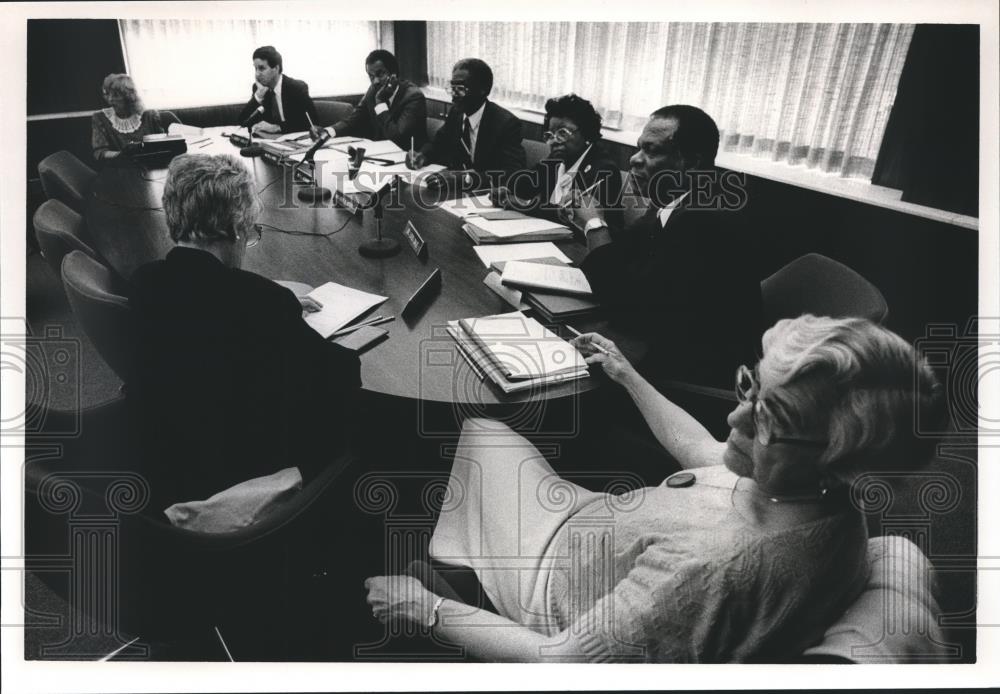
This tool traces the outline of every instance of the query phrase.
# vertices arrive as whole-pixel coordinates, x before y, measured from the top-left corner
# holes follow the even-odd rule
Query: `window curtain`
[[[254,49],[263,45],[274,45],[282,55],[284,70],[288,75],[308,82],[313,97],[363,93],[368,85],[363,63],[367,53],[379,46],[379,22],[307,20],[119,20],[127,68],[148,108],[188,107],[242,102],[249,98],[254,77],[251,56]]]
[[[516,107],[541,111],[547,98],[572,91],[592,101],[610,127],[638,131],[651,111],[669,103],[688,103],[702,108],[715,119],[722,133],[721,150],[748,154],[846,176],[870,179],[913,29],[913,25],[873,24],[649,23],[476,23],[428,22],[428,67],[430,84],[446,88],[453,63],[461,57],[476,56],[488,61],[495,73],[494,99]]]

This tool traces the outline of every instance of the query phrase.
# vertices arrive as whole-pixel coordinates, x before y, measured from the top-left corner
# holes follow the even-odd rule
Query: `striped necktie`
[[[472,168],[473,160],[473,155],[471,131],[471,124],[469,119],[466,115],[464,118],[463,127],[461,138],[461,142],[463,147],[462,158],[465,168]]]

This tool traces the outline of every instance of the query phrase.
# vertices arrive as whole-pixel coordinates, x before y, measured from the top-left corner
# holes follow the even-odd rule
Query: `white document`
[[[475,217],[468,220],[481,230],[502,238],[540,232],[550,231],[554,229],[566,229],[565,225],[539,218],[525,217],[521,219],[505,220],[489,220]]]
[[[306,314],[305,322],[322,336],[326,338],[355,319],[366,311],[386,301],[386,297],[365,292],[332,282],[328,282],[316,288],[307,295],[323,305],[320,311]]]
[[[504,267],[502,278],[503,284],[512,284],[518,287],[522,287],[555,291],[570,294],[588,296],[592,295],[592,290],[584,273],[579,268],[526,262],[515,260],[507,263]]]
[[[465,196],[451,200],[447,200],[442,202],[438,205],[441,209],[459,218],[464,218],[477,214],[482,211],[499,209],[492,205],[488,193],[476,196]],[[483,220],[476,220],[477,227]]]
[[[489,268],[494,262],[504,261],[554,257],[568,264],[572,261],[551,242],[546,242],[536,242],[490,245],[482,245],[474,246],[473,249],[485,266]]]
[[[406,152],[403,150],[391,140],[383,140],[381,141],[368,141],[364,143],[359,142],[353,145],[357,148],[365,147],[365,156],[373,156],[402,161],[405,156]]]
[[[388,165],[379,165],[366,160],[362,165],[359,174],[359,178],[364,175],[368,175],[376,182],[385,180],[389,177],[394,176],[413,185],[418,185],[426,187],[426,178],[432,173],[444,170],[446,167],[436,164],[431,164],[419,169],[414,170],[410,169],[403,163]]]
[[[522,292],[514,288],[503,285],[499,273],[495,271],[490,271],[484,279],[483,283],[509,304],[513,307],[521,311],[525,311],[531,308],[529,305],[522,301]]]
[[[187,136],[200,135],[204,132],[202,128],[178,123],[171,123],[167,129],[167,133],[171,135],[176,135],[178,134]]]
[[[297,140],[305,144],[308,144],[312,142],[309,131],[286,133],[275,139],[276,142],[282,142],[286,141]]]

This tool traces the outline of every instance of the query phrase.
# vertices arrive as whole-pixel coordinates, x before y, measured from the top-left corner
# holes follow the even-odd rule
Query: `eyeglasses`
[[[253,224],[248,232],[246,247],[249,248],[258,245],[262,239],[262,225],[258,224]]]
[[[561,127],[555,131],[547,131],[542,134],[543,141],[547,143],[553,140],[563,144],[578,132],[565,127]]]
[[[746,366],[741,364],[736,373],[735,391],[739,402],[743,404],[750,404],[752,409],[752,420],[755,438],[761,445],[784,444],[797,445],[815,448],[823,449],[828,445],[828,441],[822,441],[778,436],[773,433],[773,417],[762,400],[758,397],[760,388],[755,372]]]
[[[459,96],[465,96],[468,92],[468,88],[466,85],[459,83],[451,83],[449,86],[449,90],[451,94]]]

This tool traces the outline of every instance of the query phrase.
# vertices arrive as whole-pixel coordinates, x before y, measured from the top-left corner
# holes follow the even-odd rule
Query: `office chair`
[[[761,282],[765,326],[770,326],[782,318],[796,317],[805,313],[835,317],[862,317],[882,324],[888,316],[888,307],[882,293],[865,278],[850,268],[836,261],[816,253],[810,253],[794,260]]]
[[[138,636],[145,642],[183,640],[218,629],[229,643],[241,636],[233,624],[249,619],[259,631],[248,630],[246,638],[267,642],[256,658],[302,658],[303,619],[309,617],[325,626],[336,621],[318,613],[321,599],[338,599],[318,577],[331,563],[350,559],[331,552],[310,551],[317,546],[336,549],[340,540],[337,525],[325,521],[337,505],[326,498],[336,487],[335,483],[356,458],[352,452],[341,453],[302,489],[246,528],[228,533],[208,534],[173,527],[159,508],[149,508],[150,490],[139,438],[132,436],[128,400],[121,398],[81,412],[58,412],[39,407],[29,414],[46,426],[25,437],[25,565],[55,592],[70,603],[70,620],[81,620],[76,632],[86,635],[87,629]],[[84,540],[112,531],[114,541],[88,542]],[[232,653],[237,660],[249,658],[247,647]],[[269,633],[263,625],[288,624]],[[80,432],[68,439],[62,431]]]
[[[547,144],[533,140],[524,139],[521,143],[526,153],[526,167],[531,170],[541,161],[547,157],[549,153],[549,148]]]
[[[85,199],[97,174],[90,168],[68,151],[62,150],[44,158],[38,165],[38,170],[42,187],[48,198],[59,200],[79,213],[83,212]]]
[[[436,134],[444,124],[445,120],[440,118],[430,117],[430,116],[426,118],[428,141],[433,141]]]
[[[64,287],[72,309],[81,325],[101,356],[122,380],[126,382],[130,370],[127,346],[131,330],[128,300],[116,291],[116,282],[111,272],[99,262],[79,250],[74,250],[63,258],[61,270]]]
[[[354,106],[350,103],[339,101],[324,101],[318,100],[314,102],[317,110],[317,126],[324,127],[332,126],[336,123],[349,117],[354,110]]]
[[[82,217],[76,212],[57,199],[51,199],[44,202],[34,214],[32,221],[41,254],[59,276],[64,256],[75,250],[97,260],[98,254],[84,241],[85,227]]]

